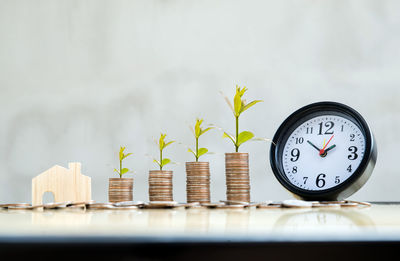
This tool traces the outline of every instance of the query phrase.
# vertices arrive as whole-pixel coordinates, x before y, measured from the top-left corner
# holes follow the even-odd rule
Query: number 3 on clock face
[[[285,175],[290,182],[297,187],[309,190],[323,190],[331,188],[343,182],[349,178],[359,166],[365,151],[365,139],[359,127],[350,120],[340,116],[334,115],[325,115],[312,118],[306,121],[296,128],[289,136],[284,147],[282,155],[282,162]]]

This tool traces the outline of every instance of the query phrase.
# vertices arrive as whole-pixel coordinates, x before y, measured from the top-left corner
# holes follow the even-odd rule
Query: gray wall
[[[184,1],[72,1],[68,0],[26,1],[0,0],[0,167],[0,202],[30,201],[31,178],[55,164],[66,166],[69,161],[81,161],[84,173],[92,177],[94,200],[107,201],[107,183],[118,163],[117,154],[120,144],[136,155],[126,161],[126,166],[135,169],[135,199],[147,200],[147,171],[156,167],[145,154],[158,155],[153,139],[162,131],[184,144],[193,144],[193,139],[187,126],[199,117],[230,130],[234,128],[233,116],[218,91],[233,96],[235,84],[248,86],[247,99],[259,98],[265,101],[242,115],[242,129],[252,130],[257,136],[272,137],[279,124],[295,109],[315,101],[332,100],[348,104],[362,113],[375,133],[379,146],[378,164],[369,182],[351,198],[365,200],[400,200],[398,166],[400,95],[399,85],[400,55],[399,12],[400,2],[395,1]],[[276,181],[270,169],[268,158],[269,144],[253,142],[243,145],[242,150],[251,153],[252,198],[257,201],[269,199],[285,199],[291,197]],[[204,158],[212,163],[212,196],[215,201],[225,198],[224,153],[232,151],[234,147],[217,132],[210,132],[200,141],[216,154]],[[175,172],[174,189],[176,200],[185,201],[185,183],[184,162],[193,159],[182,144],[167,148],[166,154],[179,164],[170,167]]]

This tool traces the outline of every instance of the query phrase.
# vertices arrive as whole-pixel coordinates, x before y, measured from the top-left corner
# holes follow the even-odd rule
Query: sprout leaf
[[[200,148],[198,151],[198,157],[199,157],[207,153],[208,151],[208,149],[204,148]]]
[[[120,175],[122,175],[130,171],[129,170],[128,168],[123,168],[121,171]]]
[[[254,134],[248,131],[244,131],[239,134],[238,139],[237,145],[239,146],[249,140],[253,138],[254,136]]]
[[[167,158],[165,158],[162,160],[162,164],[161,165],[163,166],[168,164],[171,163],[171,160]]]
[[[196,153],[192,150],[189,148],[188,147],[188,152],[191,152],[196,158]]]
[[[264,102],[261,100],[255,100],[247,104],[242,107],[241,113],[248,109],[249,108],[260,102]]]
[[[223,138],[229,138],[235,145],[236,141],[235,143],[235,138],[231,135],[226,132],[223,133]]]

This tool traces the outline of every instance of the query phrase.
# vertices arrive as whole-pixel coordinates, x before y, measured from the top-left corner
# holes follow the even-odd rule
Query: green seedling
[[[176,141],[172,141],[166,142],[165,139],[167,135],[161,133],[160,136],[158,144],[157,144],[159,148],[160,154],[160,158],[159,160],[153,159],[154,162],[157,163],[160,168],[160,170],[162,170],[164,166],[172,162],[171,161],[171,160],[167,158],[163,158],[163,150],[168,146],[175,142]]]
[[[119,170],[115,169],[113,170],[119,174],[119,175],[121,179],[123,175],[129,172],[129,169],[127,168],[123,168],[122,165],[123,160],[129,156],[133,154],[131,153],[124,154],[125,147],[120,146],[119,157]]]
[[[263,101],[261,100],[255,100],[248,103],[242,98],[247,89],[246,87],[241,88],[238,86],[236,86],[236,93],[233,102],[233,106],[226,96],[225,99],[232,111],[235,117],[236,128],[236,132],[234,136],[224,131],[223,137],[228,138],[232,141],[235,147],[235,151],[238,152],[240,146],[244,143],[254,138],[254,134],[249,131],[244,131],[239,133],[239,116],[245,111],[256,104]]]
[[[214,127],[210,127],[203,129],[201,126],[202,122],[203,124],[203,119],[196,119],[196,123],[194,129],[191,130],[193,131],[195,138],[195,148],[194,152],[193,150],[189,148],[188,151],[192,153],[195,157],[197,163],[199,158],[199,157],[207,153],[209,149],[205,148],[199,148],[199,137],[205,133],[213,128]]]

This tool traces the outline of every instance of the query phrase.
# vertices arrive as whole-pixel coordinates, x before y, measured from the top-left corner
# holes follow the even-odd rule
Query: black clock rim
[[[289,191],[302,198],[308,200],[332,200],[337,199],[338,195],[349,188],[353,184],[362,176],[368,166],[368,164],[372,157],[373,151],[372,147],[373,143],[373,138],[369,126],[362,116],[354,109],[344,104],[330,101],[325,101],[321,102],[318,102],[307,105],[295,111],[280,125],[273,138],[273,142],[270,148],[270,164],[273,172],[278,181]],[[342,113],[350,117],[361,127],[361,131],[364,133],[366,141],[364,157],[357,169],[349,178],[340,184],[331,188],[324,190],[312,191],[299,188],[291,183],[280,169],[278,157],[278,152],[279,146],[277,146],[284,137],[286,133],[285,131],[305,116],[317,111],[332,111]]]

